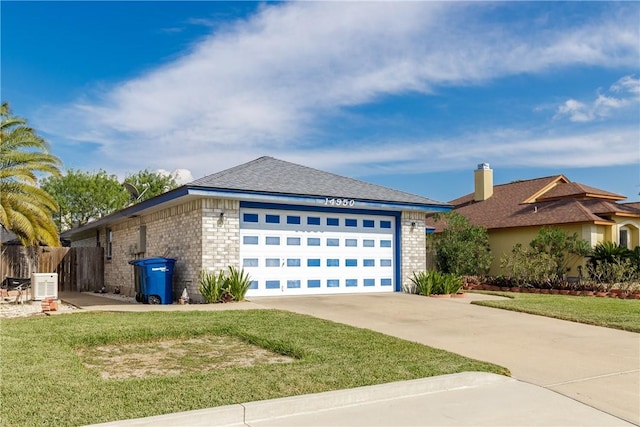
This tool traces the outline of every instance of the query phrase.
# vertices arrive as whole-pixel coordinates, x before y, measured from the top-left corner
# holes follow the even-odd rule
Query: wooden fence
[[[40,247],[27,248],[20,246],[2,246],[0,250],[0,278],[2,282],[6,277],[19,278],[30,278],[32,273],[58,273],[58,291],[91,291],[102,288],[104,280],[103,248],[99,247],[66,248]]]

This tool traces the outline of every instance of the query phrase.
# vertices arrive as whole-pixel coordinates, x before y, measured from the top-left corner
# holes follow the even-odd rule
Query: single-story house
[[[424,222],[427,213],[449,211],[452,207],[446,203],[269,157],[260,158],[202,178],[181,187],[64,233],[73,247],[99,245],[105,248],[105,284],[108,291],[118,286],[124,294],[134,295],[134,270],[128,261],[158,256],[176,259],[173,282],[173,296],[178,298],[185,286],[192,300],[199,300],[198,279],[201,270],[215,272],[233,265],[249,273],[253,283],[246,296],[296,295],[402,291],[410,282],[411,273],[426,269],[425,229]]]
[[[467,217],[472,224],[487,228],[493,259],[490,274],[500,274],[500,258],[510,252],[515,244],[527,245],[544,226],[557,226],[572,234],[576,233],[593,247],[599,242],[610,241],[632,249],[640,244],[640,203],[620,203],[627,197],[571,181],[565,175],[556,175],[493,186],[493,170],[485,163],[481,163],[474,173],[474,192],[449,202],[455,211]],[[429,218],[426,223],[427,227],[434,227],[438,232],[438,223]],[[568,275],[578,275],[576,267],[585,260],[578,260]]]

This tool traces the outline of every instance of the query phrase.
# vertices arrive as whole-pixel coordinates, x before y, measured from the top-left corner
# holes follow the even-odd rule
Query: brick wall
[[[413,292],[413,285],[410,278],[414,272],[426,271],[426,241],[424,221],[426,215],[422,212],[410,212],[404,211],[401,217],[401,243],[402,247],[401,260],[401,267],[402,287],[403,291]]]
[[[180,297],[185,286],[192,302],[201,302],[201,297],[198,291],[198,279],[201,270],[216,271],[227,268],[230,264],[239,268],[239,204],[237,200],[199,199],[156,212],[127,220],[111,227],[113,233],[112,250],[112,259],[105,261],[105,284],[110,293],[116,285],[120,287],[123,295],[135,296],[134,283],[134,269],[128,262],[134,259],[156,257],[176,258],[173,279],[173,293],[176,300]],[[141,254],[136,248],[139,243],[139,232],[141,225],[146,227],[146,250]],[[101,241],[105,244],[105,230],[102,230]]]

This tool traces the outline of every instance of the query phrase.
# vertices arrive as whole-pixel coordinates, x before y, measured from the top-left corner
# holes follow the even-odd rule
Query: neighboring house
[[[173,287],[174,296],[178,297],[186,285],[192,299],[199,300],[198,277],[201,270],[216,271],[232,266],[245,269],[254,280],[247,296],[268,295],[292,295],[399,291],[410,284],[411,273],[425,269],[426,258],[424,221],[427,213],[451,210],[449,204],[268,157],[261,158],[200,179],[159,196],[64,233],[74,246],[105,246],[105,283],[109,291],[118,285],[125,294],[133,295],[134,269],[128,262],[134,259],[162,256],[176,259]]]
[[[640,244],[640,203],[619,203],[627,197],[571,181],[563,175],[559,175],[512,182],[507,184],[493,186],[493,172],[487,163],[479,164],[474,176],[475,192],[450,201],[455,211],[467,217],[472,224],[488,228],[489,241],[494,259],[490,270],[491,274],[500,274],[500,258],[511,250],[516,243],[527,245],[537,234],[543,226],[554,226],[562,228],[571,234],[575,232],[592,246],[604,241],[616,242],[631,249]],[[580,259],[567,274],[574,276],[578,274],[575,267],[584,261]],[[435,226],[437,233],[439,224],[428,218],[426,227]]]

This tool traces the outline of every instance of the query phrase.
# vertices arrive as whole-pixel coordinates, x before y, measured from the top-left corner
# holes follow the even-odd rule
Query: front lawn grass
[[[360,329],[307,316],[274,310],[198,312],[98,313],[85,313],[23,319],[0,319],[0,426],[52,425],[79,425],[163,414],[231,404],[469,371],[483,371],[508,375],[505,368],[364,329]],[[212,370],[188,371],[184,374],[151,376],[126,379],[103,379],[97,370],[85,367],[81,354],[100,346],[178,340],[212,336],[228,336],[295,358],[294,362],[230,367]]]
[[[473,304],[539,315],[588,324],[636,332],[640,332],[640,300],[626,300],[615,298],[604,298],[542,294],[536,294],[501,292],[497,293],[485,292],[489,294],[502,295],[511,298],[507,300],[496,300],[474,301]]]

